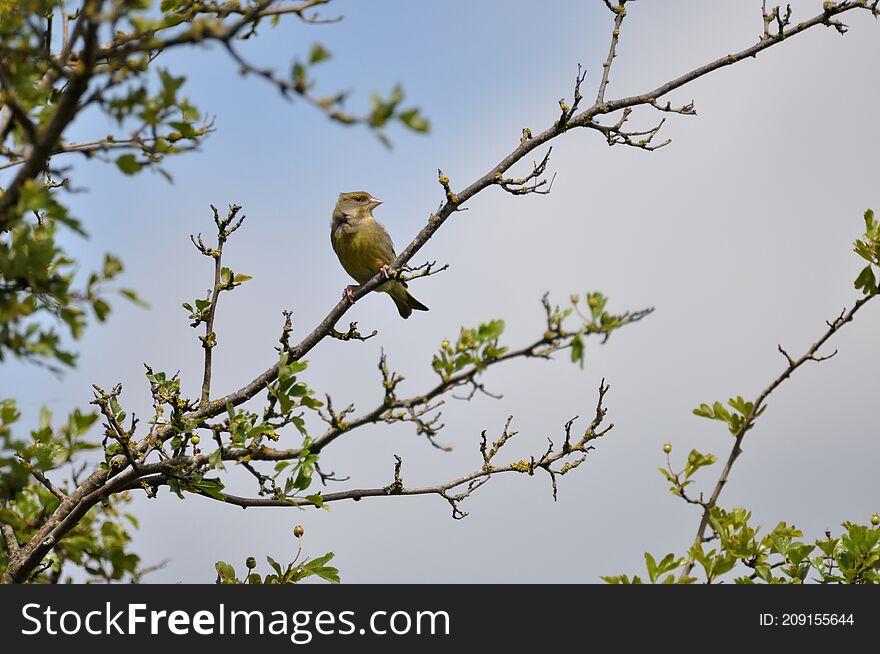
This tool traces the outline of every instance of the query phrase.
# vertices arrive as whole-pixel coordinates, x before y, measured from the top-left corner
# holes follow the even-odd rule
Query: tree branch
[[[596,99],[596,104],[602,104],[605,99],[605,92],[609,81],[610,71],[614,60],[617,55],[616,50],[619,39],[620,29],[626,14],[625,4],[627,0],[620,0],[618,5],[613,5],[610,0],[604,0],[607,7],[615,14],[615,18],[608,58],[603,63],[603,72]]]
[[[13,529],[10,525],[4,523],[0,523],[0,533],[4,541],[8,557],[10,562],[19,555],[20,547]]]
[[[214,321],[220,292],[226,289],[221,280],[223,247],[230,234],[237,230],[244,221],[245,215],[233,224],[237,215],[241,208],[239,205],[230,205],[226,217],[221,219],[217,209],[211,205],[218,232],[218,245],[216,249],[210,250],[206,248],[200,238],[192,238],[193,242],[203,255],[212,257],[214,261],[214,282],[210,297],[210,304],[207,311],[207,315],[204,319],[205,327],[205,334],[200,338],[204,352],[203,381],[201,389],[200,407],[206,407],[209,400],[212,372],[212,355],[213,349],[216,345],[216,335],[214,331]],[[234,282],[230,279],[229,286]]]
[[[780,345],[779,350],[785,357],[788,366],[758,395],[735,436],[734,444],[708,501],[697,503],[702,505],[702,516],[694,540],[695,545],[703,542],[712,509],[716,506],[720,495],[729,478],[733,466],[742,451],[742,443],[746,434],[753,426],[758,416],[763,412],[767,398],[802,365],[809,361],[822,362],[835,355],[817,356],[819,349],[846,324],[852,321],[857,312],[870,300],[879,295],[875,293],[857,300],[849,310],[842,313],[834,320],[827,323],[829,329],[800,357],[794,360]],[[690,555],[680,574],[680,580],[690,575],[694,565],[694,559]]]
[[[64,500],[66,495],[59,489],[39,470],[28,465],[28,468],[32,476],[51,493],[60,500]]]
[[[345,500],[357,501],[364,498],[436,494],[447,500],[453,508],[453,517],[460,518],[468,515],[459,509],[459,504],[493,475],[514,472],[531,475],[537,470],[545,470],[552,479],[554,500],[556,496],[556,477],[565,474],[582,463],[587,453],[593,449],[592,442],[604,436],[614,427],[613,423],[600,429],[606,413],[604,398],[610,387],[603,380],[599,388],[599,396],[595,417],[579,438],[573,442],[570,434],[575,417],[566,424],[566,437],[562,448],[555,450],[553,442],[543,455],[499,466],[493,464],[494,459],[506,442],[517,433],[509,431],[510,417],[500,438],[488,449],[484,430],[480,447],[483,459],[481,468],[449,481],[431,486],[405,487],[400,474],[400,460],[398,456],[393,483],[387,486],[378,488],[354,489],[320,495],[320,501],[306,497],[274,498],[248,498],[226,493],[207,493],[194,489],[186,489],[191,492],[241,507],[301,507],[318,505]],[[187,458],[180,457],[144,466],[140,472],[145,475],[142,479],[128,473],[125,483],[114,488],[112,493],[146,487],[154,489],[169,483],[168,472],[185,467]],[[449,493],[464,486],[465,490],[453,496]],[[557,469],[552,465],[562,462]]]

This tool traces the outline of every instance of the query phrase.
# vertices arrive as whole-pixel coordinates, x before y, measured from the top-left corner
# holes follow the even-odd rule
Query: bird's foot
[[[353,296],[353,291],[359,287],[355,285],[349,285],[344,288],[343,297],[347,299],[351,304],[355,303]]]
[[[385,279],[390,279],[389,270],[389,266],[390,265],[386,264],[382,266],[381,265],[380,271]]]

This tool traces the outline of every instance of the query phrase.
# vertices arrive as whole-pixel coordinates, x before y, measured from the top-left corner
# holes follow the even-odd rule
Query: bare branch
[[[29,463],[22,460],[22,463],[25,464],[32,476],[51,493],[60,500],[65,499],[66,495],[59,489],[47,478],[43,472],[33,467]]]
[[[615,18],[608,58],[603,63],[603,73],[599,87],[596,100],[596,104],[600,105],[604,102],[606,89],[609,82],[609,77],[613,62],[617,55],[616,50],[618,44],[621,27],[626,14],[625,4],[627,0],[619,0],[619,4],[615,5],[609,0],[605,0],[606,6],[615,14]]]

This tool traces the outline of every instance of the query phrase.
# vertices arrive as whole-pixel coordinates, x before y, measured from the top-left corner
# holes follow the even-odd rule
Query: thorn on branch
[[[451,495],[444,490],[439,493],[452,506],[452,517],[457,520],[467,517],[470,514],[461,510],[459,505],[475,491],[487,482],[491,476],[487,475],[473,480],[469,482],[467,487],[463,492],[453,495]]]
[[[460,396],[453,394],[452,397],[457,400],[468,401],[472,400],[476,393],[479,392],[493,399],[499,400],[503,398],[503,395],[490,392],[485,388],[484,384],[476,382],[472,377],[463,382],[471,387],[470,392],[466,395]]]
[[[839,352],[836,348],[831,354],[824,356],[809,355],[808,359],[817,362],[822,362],[832,358]]]
[[[318,474],[320,478],[321,482],[323,486],[327,486],[327,481],[339,482],[343,482],[348,481],[351,477],[336,477],[334,472],[324,473],[320,467],[320,465],[316,462],[314,466],[315,470]]]
[[[784,356],[787,361],[789,365],[789,367],[793,367],[795,364],[794,360],[791,357],[782,347],[780,343],[778,346],[778,351]]]

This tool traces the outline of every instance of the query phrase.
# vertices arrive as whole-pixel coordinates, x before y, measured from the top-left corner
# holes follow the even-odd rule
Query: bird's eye
[[[367,198],[367,197],[363,195],[356,197],[356,201],[361,202],[366,202]]]

